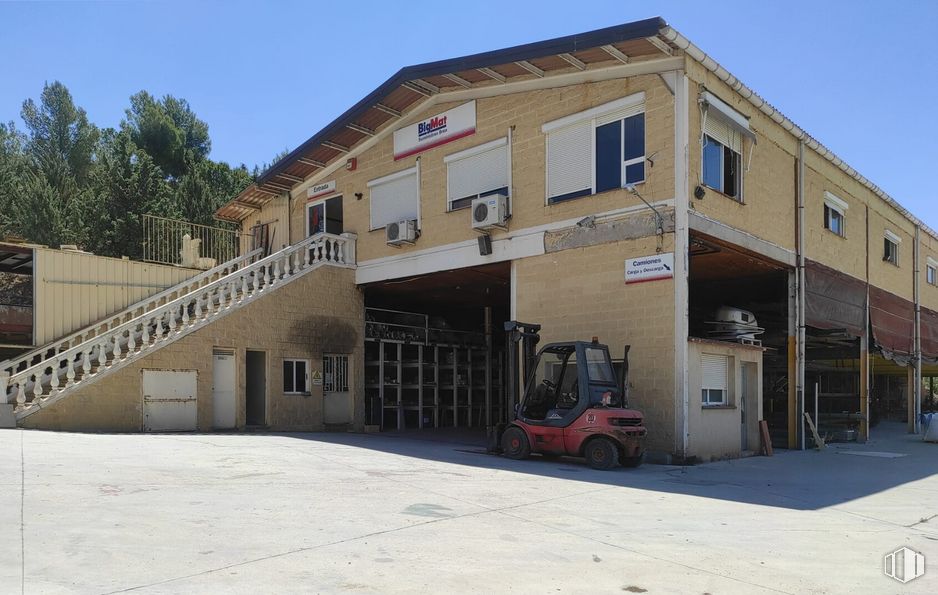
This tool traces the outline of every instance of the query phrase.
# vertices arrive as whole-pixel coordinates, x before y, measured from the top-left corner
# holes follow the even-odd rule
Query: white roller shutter
[[[617,121],[643,113],[645,109],[644,101],[624,108],[618,109],[595,118],[595,124],[597,127],[608,123]]]
[[[448,202],[480,194],[508,186],[508,150],[507,139],[501,139],[492,143],[445,158],[447,169]]]
[[[592,189],[592,122],[588,120],[549,132],[547,136],[547,198],[555,197],[578,191]]]
[[[383,228],[390,223],[405,220],[418,220],[419,206],[419,180],[418,171],[415,167],[404,171],[369,182],[370,195],[371,229]]]
[[[713,112],[708,110],[706,116],[704,128],[706,134],[725,146],[738,153],[742,152],[742,136],[734,127],[730,125],[718,115]]]
[[[708,354],[701,354],[702,382],[702,389],[727,390],[728,357],[724,355]]]

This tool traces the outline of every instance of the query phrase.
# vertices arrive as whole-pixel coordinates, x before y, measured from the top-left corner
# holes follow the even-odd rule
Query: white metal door
[[[236,394],[235,355],[229,351],[214,351],[213,356],[213,428],[218,429],[231,429],[236,427]]]
[[[197,370],[143,370],[142,380],[144,407],[144,430],[148,432],[169,431],[191,431],[197,429]]]
[[[349,355],[324,355],[323,360],[323,395],[324,399],[323,410],[324,424],[347,424],[352,423],[352,402],[349,390]]]

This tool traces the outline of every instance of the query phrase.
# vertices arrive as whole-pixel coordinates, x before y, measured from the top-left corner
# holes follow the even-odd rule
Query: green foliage
[[[157,100],[144,90],[130,97],[131,106],[126,112],[127,117],[122,127],[128,130],[134,143],[153,158],[154,162],[168,175],[177,178],[190,171],[191,164],[196,163],[207,157],[211,147],[207,124],[195,116],[187,101],[167,95],[161,100]]]
[[[168,95],[158,100],[144,90],[134,95],[119,128],[101,130],[90,123],[84,110],[76,106],[67,88],[59,82],[46,84],[37,102],[27,98],[20,113],[27,127],[22,133],[12,124],[0,125],[0,237],[13,234],[46,245],[75,244],[101,255],[141,257],[142,215],[149,214],[211,225],[214,211],[250,183],[253,177],[244,165],[234,168],[207,158],[211,147],[207,124],[198,118],[185,100]]]
[[[105,136],[107,140],[100,148],[90,199],[86,211],[97,215],[85,223],[89,234],[87,248],[98,254],[123,255],[138,259],[142,256],[141,241],[143,237],[142,215],[148,213],[177,218],[178,214],[174,207],[172,187],[167,184],[162,170],[148,154],[137,147],[126,132],[109,131]]]
[[[28,151],[37,167],[49,173],[49,181],[55,188],[63,188],[71,180],[80,186],[86,181],[93,163],[92,159],[99,134],[97,128],[89,122],[85,111],[75,105],[67,88],[58,81],[45,85],[38,106],[31,98],[25,101],[20,114],[29,132]]]

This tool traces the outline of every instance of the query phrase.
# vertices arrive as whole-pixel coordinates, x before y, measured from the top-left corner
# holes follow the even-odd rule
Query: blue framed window
[[[741,176],[740,170],[741,164],[741,156],[738,152],[718,141],[709,135],[704,135],[702,171],[703,171],[703,183],[707,186],[737,200],[741,200],[740,186]]]
[[[643,95],[635,95],[543,125],[542,130],[547,133],[547,203],[552,204],[644,182],[646,178],[645,163],[645,119]]]

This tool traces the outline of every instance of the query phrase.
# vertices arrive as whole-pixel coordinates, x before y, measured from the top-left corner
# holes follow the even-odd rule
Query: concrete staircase
[[[0,363],[0,428],[15,418],[15,423],[64,398],[73,392],[197,330],[296,279],[322,266],[355,267],[355,234],[317,234],[264,258],[256,251],[223,264],[141,302],[92,326],[16,358]]]

